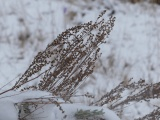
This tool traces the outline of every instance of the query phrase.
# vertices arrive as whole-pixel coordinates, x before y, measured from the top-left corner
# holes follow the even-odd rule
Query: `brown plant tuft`
[[[91,21],[87,23],[76,26],[66,30],[66,31],[61,34],[50,44],[47,47],[44,51],[38,53],[35,57],[32,63],[26,71],[22,76],[11,89],[12,90],[20,89],[25,90],[32,89],[36,89],[44,91],[48,91],[52,93],[54,95],[59,96],[66,100],[68,100],[74,93],[77,89],[83,82],[93,71],[94,65],[96,61],[100,56],[100,50],[99,45],[106,42],[105,41],[106,37],[109,35],[114,25],[115,17],[111,17],[110,16],[109,21],[106,22],[103,18],[103,16],[106,12],[106,10],[102,12],[94,23]],[[35,81],[35,85],[29,85],[29,87],[25,87],[26,83],[32,82]]]

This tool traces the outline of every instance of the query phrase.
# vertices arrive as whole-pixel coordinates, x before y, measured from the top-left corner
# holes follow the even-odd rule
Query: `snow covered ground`
[[[76,25],[93,20],[95,20],[99,13],[104,9],[109,8],[108,13],[109,14],[115,11],[114,15],[116,18],[115,26],[108,39],[108,43],[102,46],[102,56],[101,60],[97,65],[94,74],[86,80],[87,85],[83,85],[78,93],[84,93],[88,92],[98,97],[102,95],[107,91],[111,90],[115,86],[122,80],[127,80],[131,78],[135,81],[143,79],[150,83],[159,81],[160,77],[160,61],[159,63],[160,55],[160,33],[159,35],[160,28],[157,26],[160,26],[160,10],[158,5],[143,3],[136,4],[124,3],[123,4],[118,1],[107,0],[101,1],[97,0],[93,1],[89,0],[86,1],[82,0],[81,2],[72,0],[48,0],[44,1],[40,0],[23,0],[25,1],[16,0],[12,1],[8,0],[0,0],[0,87],[4,86],[7,82],[12,81],[9,85],[4,87],[3,89],[9,88],[12,84],[13,85],[20,75],[24,73],[24,72],[32,61],[34,57],[39,51],[44,50],[48,43],[50,43],[60,33],[67,28]],[[149,106],[141,106],[138,104],[134,104],[127,107],[124,111],[123,119],[131,119],[132,116],[138,116],[144,115],[150,111]],[[86,98],[80,98],[79,102],[87,103]]]
[[[100,110],[98,111],[103,110],[104,114],[103,113],[103,118],[107,120],[120,120],[114,112],[106,108],[102,107],[90,106],[86,106],[82,104],[72,104],[62,103],[61,106],[65,113],[63,114],[56,105],[52,104],[48,104],[44,106],[39,106],[35,109],[37,109],[34,113],[33,111],[32,117],[34,114],[34,119],[35,120],[62,120],[65,115],[67,115],[65,120],[74,120],[76,119],[75,114],[77,111],[78,110]],[[51,94],[46,92],[39,91],[35,91],[19,92],[11,91],[7,93],[2,95],[1,94],[0,103],[0,120],[18,120],[18,114],[19,112],[17,106],[14,104],[17,104],[23,102],[27,99],[34,99],[36,95],[36,98],[43,98],[43,99],[51,96]],[[60,102],[62,102],[62,100],[57,100]],[[33,118],[29,118],[32,119],[33,119]]]

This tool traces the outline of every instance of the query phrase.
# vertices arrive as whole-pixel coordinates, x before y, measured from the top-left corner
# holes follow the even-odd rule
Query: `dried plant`
[[[122,109],[128,105],[129,104],[133,102],[140,102],[144,101],[146,102],[150,102],[150,100],[155,99],[156,99],[160,98],[160,82],[153,84],[149,84],[144,81],[146,80],[140,80],[137,82],[132,82],[132,79],[130,79],[126,84],[126,81],[121,82],[120,84],[109,92],[108,92],[104,95],[98,100],[89,105],[93,105],[100,106],[106,105],[111,109],[115,111],[117,111],[117,109],[121,109],[122,106]],[[160,118],[160,107],[154,106],[152,106],[156,108],[150,113],[141,118],[135,119],[138,120],[158,120],[156,119]],[[125,97],[123,93],[126,91],[129,91],[129,94],[125,95]]]
[[[65,102],[70,100],[70,98],[74,96],[75,92],[88,76],[92,73],[95,66],[95,63],[100,56],[101,55],[99,45],[103,44],[110,33],[114,25],[115,17],[111,16],[107,22],[103,18],[106,11],[103,11],[99,16],[95,22],[90,21],[90,22],[76,26],[67,30],[61,34],[50,44],[47,47],[44,51],[38,53],[29,67],[23,75],[18,80],[13,87],[0,93],[0,95],[4,94],[9,91],[14,90],[22,90],[20,91],[29,90],[38,90],[51,92],[53,96],[48,98],[39,98],[29,99],[23,102],[18,105],[20,110],[24,109],[28,111],[24,116],[19,115],[19,120],[24,119],[31,114],[36,110],[42,107],[47,104],[54,104],[58,106],[60,110],[64,113],[64,111],[60,104],[55,98],[58,97],[62,98]],[[150,101],[151,99],[155,99],[160,98],[160,82],[152,84],[145,83],[145,80],[140,80],[137,82],[132,82],[132,79],[121,82],[117,87],[116,87],[91,104],[90,105],[102,106],[107,105],[111,110],[115,111],[120,108],[120,109],[132,102]],[[135,120],[157,120],[160,115],[160,108],[155,106],[155,110],[150,113],[149,114]],[[79,117],[83,117],[84,113],[85,112],[81,111],[77,113]],[[30,111],[29,107],[32,105],[36,106],[34,111]],[[90,116],[92,113],[97,114],[96,111],[87,111]],[[130,94],[124,95],[124,94],[127,90]],[[87,94],[84,96],[93,97]]]
[[[158,108],[154,110],[148,114],[143,117],[136,119],[134,120],[159,120],[160,116],[160,107],[158,107]]]
[[[107,22],[105,20],[103,17],[106,12],[105,9],[99,16],[95,22],[90,21],[90,22],[73,27],[67,30],[61,34],[50,44],[47,47],[44,51],[38,53],[29,67],[25,72],[19,79],[13,87],[0,93],[0,95],[4,94],[9,91],[14,90],[18,90],[22,91],[29,90],[38,90],[51,92],[53,96],[62,98],[64,101],[68,101],[73,95],[77,89],[83,82],[93,71],[96,60],[101,56],[99,45],[103,44],[110,33],[114,25],[115,17],[111,16]],[[41,98],[37,99],[35,103],[33,98],[33,100],[27,100],[17,105],[20,111],[24,110],[23,115],[19,112],[19,120],[23,120],[30,116],[34,111],[38,109],[44,105],[52,103],[52,104],[56,104],[59,109],[64,113],[63,109],[61,107],[59,102],[50,97],[50,98],[45,99],[45,101]],[[32,105],[36,106],[34,110],[32,111],[28,108]]]
[[[105,43],[105,38],[108,36],[112,29],[114,25],[115,18],[114,17],[110,17],[109,21],[107,22],[103,19],[103,15],[104,15],[106,11],[103,11],[99,16],[94,24],[92,21],[69,29],[68,29],[57,37],[52,43],[48,45],[46,49],[42,52],[39,52],[37,56],[34,59],[32,63],[26,71],[22,76],[10,90],[15,90],[19,89],[19,88],[23,90],[32,89],[36,89],[53,93],[53,95],[59,96],[65,99],[67,98],[68,99],[72,96],[75,91],[81,84],[84,80],[86,78],[93,72],[94,65],[96,61],[100,56],[100,50],[99,45],[103,43]],[[25,87],[26,83],[32,82],[35,81],[39,84],[38,85],[28,86],[30,87]]]
[[[160,4],[160,1],[158,0],[120,0],[123,2],[130,2],[135,4],[136,3],[143,2],[147,2],[151,3]]]
[[[105,14],[106,10],[102,12],[94,23],[91,21],[87,23],[76,26],[66,30],[66,31],[61,34],[50,44],[47,47],[44,51],[38,53],[35,57],[32,63],[26,71],[15,84],[12,88],[1,93],[0,94],[0,95],[5,93],[11,90],[16,90],[20,89],[21,90],[36,89],[53,93],[53,95],[59,96],[65,99],[66,99],[66,95],[69,99],[71,97],[76,90],[82,83],[93,71],[94,65],[96,61],[100,56],[100,50],[99,45],[106,42],[105,41],[105,40],[110,33],[114,25],[115,17],[110,17],[108,22],[107,20],[107,23],[103,17],[104,13]],[[28,87],[26,87],[27,83],[31,83],[29,82],[36,83],[33,85],[28,85]]]

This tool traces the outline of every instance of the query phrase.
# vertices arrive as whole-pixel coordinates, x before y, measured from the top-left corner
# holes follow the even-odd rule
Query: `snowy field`
[[[106,0],[84,0],[80,1],[68,0],[22,0],[24,1],[16,0],[0,0],[0,86],[4,89],[10,88],[26,70],[32,61],[35,55],[40,51],[44,50],[48,44],[56,38],[56,36],[67,28],[96,19],[100,12],[108,8],[107,15],[111,14],[116,17],[115,25],[108,39],[106,44],[101,47],[102,56],[96,66],[94,74],[93,74],[87,79],[85,84],[81,86],[79,91],[76,91],[80,94],[88,92],[96,96],[96,98],[104,94],[120,83],[122,81],[127,81],[132,77],[134,82],[144,78],[149,83],[154,83],[160,81],[160,33],[159,35],[160,27],[160,10],[158,5],[145,3],[132,4],[130,3],[122,3],[118,1]],[[152,109],[147,105],[142,105],[134,103],[134,104],[128,106],[124,109],[122,117],[123,120],[131,120],[131,118],[139,117],[149,113]],[[87,104],[92,101],[82,97],[78,98],[78,102]],[[3,87],[7,82],[11,82],[7,86]],[[73,106],[73,110],[77,109],[77,106]],[[0,117],[0,120],[5,120]],[[106,110],[113,112],[106,108]],[[113,116],[117,117],[114,113]],[[154,103],[158,105],[158,102]],[[0,113],[1,116],[4,113]]]

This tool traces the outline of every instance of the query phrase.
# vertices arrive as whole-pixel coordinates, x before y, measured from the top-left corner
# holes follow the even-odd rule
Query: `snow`
[[[42,97],[51,96],[51,93],[50,93],[43,91],[28,91],[22,92],[14,91],[10,91],[6,93],[1,95],[0,98],[0,100],[5,101],[5,100],[8,101],[8,100],[14,103],[22,102],[23,101],[30,98],[30,99],[34,98],[38,98]]]
[[[70,104],[64,103],[60,104],[61,108],[66,112],[64,113],[63,114],[55,104],[45,104],[39,107],[41,109],[37,109],[34,113],[33,111],[34,115],[33,118],[36,120],[59,120],[63,119],[64,115],[67,115],[66,120],[74,120],[76,119],[74,116],[77,111],[78,110],[82,109],[83,110],[99,110],[103,109],[104,114],[103,117],[104,118],[107,120],[120,120],[116,114],[112,111],[106,108],[99,107],[95,106],[86,106],[82,104]],[[18,115],[19,111],[17,107],[16,108],[16,104],[19,104],[26,101],[28,99],[33,99],[34,102],[34,98],[47,98],[51,97],[51,93],[46,92],[42,91],[28,91],[24,92],[10,91],[0,96],[0,120],[18,120]],[[62,100],[58,99],[57,102],[62,102]],[[40,113],[42,114],[39,114]]]
[[[86,106],[82,104],[63,104],[62,107],[65,111],[65,114],[67,114],[67,119],[70,120],[75,120],[75,119],[74,115],[76,111],[81,109],[84,110],[99,110],[103,109],[103,112],[105,112],[104,117],[106,120],[120,120],[114,112],[106,108],[94,106]],[[59,112],[59,115],[57,113],[57,117],[58,116],[64,116],[60,113],[62,112]]]
[[[25,100],[29,98],[32,99],[30,98],[35,98],[35,96],[38,97],[42,97],[50,95],[51,94],[46,92],[40,91],[33,91],[21,92],[11,91],[9,92],[8,92],[4,94],[3,93],[0,97],[0,120],[18,120],[18,110],[15,105],[15,103],[23,102]]]
[[[110,7],[108,14],[113,10],[115,10],[115,14],[116,20],[114,28],[107,40],[108,44],[106,44],[101,47],[102,55],[102,65],[108,70],[104,72],[101,67],[97,66],[93,75],[86,80],[86,84],[82,86],[78,93],[82,94],[88,92],[95,95],[97,98],[110,90],[117,85],[120,81],[132,78],[135,82],[141,78],[150,83],[159,81],[160,75],[160,61],[159,63],[160,53],[159,49],[160,45],[159,39],[160,37],[159,30],[160,32],[160,15],[159,17],[160,11],[159,6],[153,4],[143,3],[135,4],[125,3],[121,3],[117,0],[107,0],[103,3],[97,1],[88,3],[69,0],[71,2],[67,2],[64,0],[48,0],[44,1],[40,0],[26,0],[22,1],[16,0],[0,0],[0,72],[0,87],[4,86],[6,83],[11,82],[2,89],[10,88],[21,75],[28,67],[37,53],[45,49],[48,43],[49,43],[60,33],[67,28],[82,23],[87,22],[91,20],[95,20],[99,13],[107,7]],[[37,92],[30,91],[22,93],[12,91],[4,95],[0,95],[0,98],[5,97],[4,99],[0,99],[0,120],[10,120],[12,116],[12,120],[17,120],[17,109],[15,109],[14,103],[23,101],[28,98],[39,97],[42,95],[49,95],[49,93],[41,92],[40,94],[36,94]],[[145,105],[133,104],[125,108],[123,112],[123,118],[130,119],[135,116],[142,116],[150,112],[150,108]],[[19,40],[19,35],[24,35],[27,33],[31,34],[29,38],[23,40]],[[82,105],[72,105],[68,108],[73,108],[72,114],[75,109],[79,109]],[[82,102],[88,104],[86,98],[78,98],[78,102]],[[48,109],[53,109],[61,115],[59,111],[47,104]],[[113,60],[113,64],[111,67],[108,63],[109,60]],[[50,119],[57,116],[50,113]],[[12,97],[6,97],[14,94],[20,94]],[[71,19],[70,12],[73,12],[73,19]],[[68,107],[68,104],[63,104],[64,108]],[[5,108],[9,115],[5,116]],[[82,17],[81,13],[85,13],[85,17]],[[107,112],[110,110],[104,108]],[[84,108],[88,108],[85,105]],[[140,111],[140,114],[137,112]]]
[[[15,107],[13,103],[10,101],[1,101],[0,99],[0,120],[18,120],[18,112]]]

